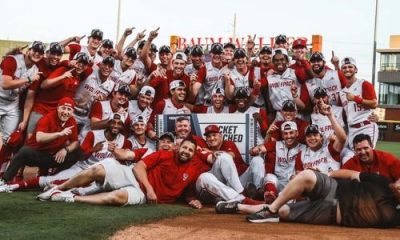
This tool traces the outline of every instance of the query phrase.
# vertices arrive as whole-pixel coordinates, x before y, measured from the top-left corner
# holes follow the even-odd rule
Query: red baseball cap
[[[299,38],[295,40],[292,45],[292,48],[295,48],[301,46],[307,48],[307,40],[303,38]]]
[[[208,135],[210,133],[220,133],[220,130],[218,126],[216,125],[208,125],[205,129],[205,131],[204,136]]]
[[[7,145],[11,147],[12,148],[14,148],[22,144],[24,139],[23,133],[19,130],[18,130],[14,132],[9,136],[8,142],[7,140]]]
[[[74,108],[74,106],[75,104],[73,99],[68,97],[63,97],[65,98],[60,99],[58,103],[58,106],[64,106],[62,105],[68,106],[72,108]]]

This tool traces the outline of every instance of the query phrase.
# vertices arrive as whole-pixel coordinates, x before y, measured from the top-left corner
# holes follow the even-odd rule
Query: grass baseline
[[[174,217],[194,213],[193,209],[179,205],[145,205],[130,207],[95,206],[86,204],[71,204],[63,203],[41,202],[34,199],[38,192],[16,192],[14,193],[4,193],[0,194],[0,239],[89,239],[106,239],[114,233],[119,230],[132,225],[150,222],[165,218]],[[385,142],[379,141],[376,149],[388,151],[400,158],[400,148],[396,142]]]

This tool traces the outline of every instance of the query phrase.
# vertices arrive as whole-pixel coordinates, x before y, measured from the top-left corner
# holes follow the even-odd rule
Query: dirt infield
[[[111,239],[116,240],[129,239],[146,240],[161,239],[165,240],[174,239],[216,239],[220,240],[225,239],[258,239],[300,240],[319,239],[327,240],[336,239],[360,240],[371,239],[378,240],[396,239],[400,239],[400,228],[394,229],[370,229],[348,228],[333,226],[320,226],[300,224],[279,223],[263,224],[252,224],[248,223],[244,220],[245,215],[219,215],[215,213],[213,208],[206,208],[196,212],[192,215],[163,220],[153,223],[131,227],[118,231]]]

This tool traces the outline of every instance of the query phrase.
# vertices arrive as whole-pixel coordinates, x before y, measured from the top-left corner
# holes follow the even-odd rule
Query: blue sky
[[[218,1],[214,0],[190,1],[177,0],[173,1],[149,0],[145,1],[139,0],[135,1],[121,0],[121,34],[126,27],[132,26],[136,27],[134,34],[139,30],[145,29],[150,30],[160,26],[159,37],[155,40],[156,45],[169,44],[169,35],[179,35],[187,38],[194,37],[232,37],[233,23],[233,14],[237,13],[237,36],[245,37],[249,34],[268,38],[283,33],[289,36],[302,36],[309,37],[313,34],[320,34],[324,37],[323,52],[329,59],[332,49],[338,57],[351,56],[356,57],[360,76],[371,80],[374,16],[375,0],[308,0],[266,1],[242,0]],[[67,1],[47,0],[24,1],[20,0],[0,0],[0,21],[3,25],[0,29],[0,39],[19,40],[41,40],[47,42],[58,41],[74,35],[89,35],[91,28],[99,28],[104,31],[105,37],[115,41],[116,35],[117,11],[117,0],[71,0]],[[379,0],[379,7],[377,47],[382,48],[387,48],[389,43],[389,35],[400,34],[400,15],[394,12],[400,8],[400,1],[394,0]]]

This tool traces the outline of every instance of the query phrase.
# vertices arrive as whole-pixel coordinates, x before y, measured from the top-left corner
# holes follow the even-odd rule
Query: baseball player
[[[187,139],[180,146],[177,152],[161,151],[156,152],[146,157],[137,163],[134,168],[122,165],[115,161],[108,160],[103,161],[88,169],[83,171],[71,179],[64,183],[51,189],[40,197],[54,201],[77,202],[105,205],[134,205],[148,203],[173,203],[183,194],[184,190],[191,186],[196,180],[200,172],[200,167],[204,164],[196,154],[196,145],[194,141]],[[69,190],[73,188],[82,186],[93,181],[102,186],[106,193],[101,193],[88,196],[83,196],[75,195]],[[201,208],[202,206],[200,202],[191,196],[186,198],[189,205],[195,208]]]
[[[304,169],[315,169],[323,173],[327,174],[332,171],[340,169],[341,163],[340,154],[344,147],[347,138],[346,134],[344,130],[341,126],[336,119],[331,107],[328,105],[323,105],[319,110],[321,114],[326,115],[329,119],[333,128],[335,135],[335,139],[325,143],[322,133],[320,131],[318,126],[313,124],[308,126],[305,131],[307,148],[297,155],[296,162],[296,171],[300,171]]]
[[[266,141],[281,141],[282,137],[280,129],[282,124],[286,121],[293,121],[296,123],[298,130],[298,137],[297,139],[299,143],[305,144],[305,131],[307,127],[309,124],[308,122],[297,117],[297,111],[296,104],[291,100],[285,100],[282,107],[281,114],[284,120],[280,121],[276,121],[272,123],[267,131],[267,136]]]
[[[190,58],[191,63],[186,65],[184,72],[189,76],[195,81],[197,74],[197,73],[202,66],[204,65],[203,58],[204,53],[203,49],[201,45],[194,45],[191,49],[190,53],[190,57],[188,59],[188,63]],[[192,75],[193,73],[193,77]]]
[[[65,53],[69,53],[69,60],[73,60],[76,54],[80,52],[84,52],[88,57],[91,65],[96,65],[101,62],[103,57],[98,53],[98,49],[99,49],[102,43],[103,37],[103,32],[99,29],[93,29],[90,34],[88,38],[88,45],[86,46],[79,44],[79,43],[84,36],[82,37],[77,36],[71,37],[60,42],[61,45],[64,46],[64,51]]]
[[[171,64],[171,62],[173,55],[169,46],[165,45],[164,45],[159,48],[158,53],[160,63],[159,63],[158,67],[161,69],[169,70],[172,69]]]
[[[219,127],[215,125],[208,125],[205,129],[205,136],[209,151],[213,152],[213,157],[207,162],[211,165],[211,169],[207,172],[201,174],[196,183],[196,189],[200,199],[204,201],[216,200],[214,198],[221,198],[227,201],[238,201],[246,203],[257,203],[257,201],[247,197],[243,194],[245,185],[249,182],[253,183],[257,187],[261,187],[264,176],[264,160],[261,158],[253,158],[249,167],[245,164],[239,151],[234,143],[228,140],[223,140]]]
[[[355,156],[351,158],[344,164],[342,168],[362,172],[375,173],[381,175],[385,177],[391,182],[395,182],[400,179],[400,161],[396,157],[391,154],[387,152],[382,151],[373,149],[372,141],[369,135],[365,134],[357,134],[353,139],[353,143]]]
[[[50,73],[51,73],[60,66],[60,62],[63,52],[63,47],[57,42],[53,42],[49,44],[49,45],[45,53],[45,57],[38,63],[39,70],[42,74],[41,73],[41,78],[37,81],[33,82],[28,88],[23,111],[23,116],[21,121],[18,127],[19,130],[24,131],[28,128],[28,122],[30,121],[32,110],[36,95],[40,91],[40,87],[42,80],[47,79]],[[31,136],[37,121],[40,117],[32,120],[31,125],[27,132],[28,134],[28,138]],[[35,124],[32,124],[33,121]]]
[[[191,113],[190,109],[185,106],[184,103],[186,96],[186,85],[184,81],[180,80],[174,80],[169,84],[170,88],[170,93],[171,97],[162,100],[155,106],[153,111],[150,117],[150,121],[148,123],[148,131],[147,135],[151,138],[155,138],[156,134],[154,130],[154,125],[156,121],[156,116],[162,114],[189,114]]]
[[[283,140],[279,141],[274,141],[266,143],[253,147],[250,151],[251,155],[260,158],[259,154],[265,154],[265,172],[266,174],[264,180],[263,188],[260,189],[263,194],[263,198],[267,204],[271,203],[275,200],[279,193],[287,184],[295,174],[295,160],[298,153],[305,150],[306,146],[297,141],[299,133],[296,123],[292,121],[286,121],[281,125],[280,129]]]
[[[126,48],[122,55],[122,59],[120,60],[115,59],[114,67],[110,77],[116,84],[126,84],[130,86],[133,97],[137,95],[138,88],[142,85],[136,80],[137,76],[136,72],[132,67],[134,62],[137,58],[137,54],[135,49],[132,47],[128,47],[130,48]]]
[[[113,57],[109,56],[103,58],[103,59],[97,68],[93,69],[92,74],[87,77],[79,86],[77,90],[74,98],[75,102],[74,116],[77,121],[78,125],[83,126],[86,122],[94,101],[102,101],[108,99],[112,92],[115,87],[115,83],[110,76],[114,66],[115,61]]]
[[[218,87],[218,88],[213,89],[211,99],[211,106],[203,105],[194,105],[187,103],[185,103],[185,107],[186,106],[194,113],[230,113],[235,111],[235,106],[233,105],[226,105],[225,102],[225,93],[223,89]]]
[[[307,80],[301,90],[300,98],[306,106],[311,106],[313,102],[315,89],[319,87],[325,89],[329,97],[329,104],[336,106],[341,106],[339,94],[342,88],[346,87],[347,81],[345,77],[342,72],[330,69],[325,65],[325,58],[321,52],[315,52],[311,55],[310,60],[312,68],[313,78]]]
[[[129,48],[135,48],[135,45],[140,41],[146,36],[145,31],[147,30],[144,30],[140,32],[138,32],[135,38],[124,48],[124,45],[127,38],[129,36],[132,34],[135,27],[129,27],[125,29],[125,30],[117,44],[116,47],[117,56],[115,57],[118,59],[122,59],[122,56],[125,51]]]
[[[289,59],[288,55],[287,50],[280,48],[274,50],[274,54],[272,59],[274,66],[274,70],[271,75],[267,75],[267,82],[269,97],[272,107],[276,112],[275,121],[284,120],[280,112],[282,110],[283,102],[286,100],[293,100],[291,91],[292,85],[299,85],[294,69],[288,68],[288,63]]]
[[[274,49],[282,48],[288,50],[289,48],[289,43],[288,43],[286,35],[282,34],[281,34],[277,36],[276,36],[274,40]]]
[[[54,182],[65,181],[81,171],[105,159],[111,158],[115,159],[113,148],[124,148],[131,149],[131,145],[120,132],[123,130],[125,120],[123,115],[117,113],[110,116],[110,120],[106,129],[102,130],[89,131],[86,136],[81,145],[81,149],[83,152],[85,160],[78,161],[70,167],[51,176],[41,176],[31,179],[12,182],[6,187],[0,188],[0,192],[5,191],[15,190],[23,188],[42,187],[51,186]]]
[[[4,174],[1,182],[4,183],[11,181],[21,167],[26,165],[31,166],[36,166],[44,168],[56,167],[60,169],[64,169],[67,168],[82,158],[79,148],[77,136],[77,125],[75,120],[72,115],[74,105],[74,101],[70,98],[62,98],[58,103],[57,110],[49,113],[41,118],[38,122],[36,129],[31,138],[29,138],[25,146],[20,149],[13,158],[7,170]]]
[[[256,70],[252,67],[248,67],[247,62],[247,56],[245,50],[241,48],[235,50],[233,57],[234,67],[230,73],[230,77],[233,84],[229,88],[230,93],[226,95],[232,96],[236,88],[245,87],[252,89],[251,100],[251,104],[260,107],[264,105],[265,103],[263,96],[260,94],[261,82],[261,72]]]
[[[272,55],[273,51],[271,47],[265,46],[264,46],[259,50],[258,59],[259,57],[259,62],[258,67],[260,70],[261,74],[260,74],[262,78],[265,78],[267,76],[267,72],[273,67],[272,62]]]
[[[130,119],[134,119],[139,116],[142,116],[145,122],[148,122],[150,118],[151,114],[153,110],[151,107],[155,94],[155,89],[149,86],[143,86],[141,89],[137,98],[137,100],[130,100],[129,103],[128,108],[128,112]]]
[[[92,71],[89,66],[89,59],[86,53],[81,52],[76,54],[71,64],[74,64],[71,66],[61,66],[49,75],[47,79],[43,80],[41,84],[41,91],[37,96],[33,107],[33,111],[43,115],[55,109],[59,100],[64,97],[74,98],[77,91],[80,85],[87,77]]]
[[[229,42],[223,45],[223,54],[222,61],[225,66],[231,65],[231,64],[233,60],[234,50],[235,52],[236,47],[233,43]],[[229,66],[229,68],[232,68],[232,66]]]
[[[251,97],[250,90],[246,87],[236,87],[234,98],[236,110],[232,113],[238,114],[242,113],[243,114],[247,114],[251,116],[256,122],[258,126],[257,139],[257,144],[263,143],[268,129],[267,114],[265,108],[262,108],[251,106]]]
[[[213,89],[219,87],[227,91],[227,89],[230,85],[229,68],[225,67],[222,61],[222,56],[224,51],[223,46],[219,43],[215,43],[211,45],[210,53],[211,57],[211,61],[204,64],[199,70],[197,74],[197,78],[195,82],[191,85],[190,94],[191,92],[195,98],[196,96],[196,104],[211,105],[211,97]]]
[[[40,62],[43,58],[45,49],[43,43],[39,41],[34,41],[29,47],[26,54],[9,55],[5,57],[1,64],[0,75],[0,127],[2,131],[3,142],[7,141],[11,133],[15,131],[18,125],[20,119],[19,100],[19,95],[30,85],[34,82],[40,80],[40,73],[36,64]]]
[[[319,109],[326,105],[330,105],[335,118],[338,122],[344,129],[345,125],[343,119],[343,108],[339,106],[329,104],[329,97],[327,91],[323,88],[319,87],[314,90],[313,100],[314,98],[314,107],[313,111],[311,115],[312,124],[314,124],[318,126],[324,138],[329,141],[334,135],[333,128],[330,121],[328,117],[320,113]]]
[[[374,148],[378,138],[378,128],[376,123],[370,121],[368,118],[371,114],[378,104],[376,94],[373,85],[367,81],[356,77],[357,70],[356,61],[350,57],[345,57],[341,63],[341,69],[348,82],[348,85],[342,89],[340,96],[341,101],[346,114],[348,127],[348,142],[351,150],[353,147],[353,138],[360,133],[368,134],[371,138]]]
[[[288,67],[294,69],[299,82],[303,83],[307,80],[313,78],[312,68],[309,61],[306,59],[306,55],[308,51],[307,46],[307,39],[302,38],[298,38],[292,43],[293,59],[296,61]]]
[[[114,57],[114,44],[112,40],[108,39],[103,39],[100,47],[97,53],[103,58],[111,56]]]
[[[144,118],[143,116],[139,115],[137,117],[133,119],[131,127],[132,135],[127,139],[129,140],[132,146],[131,150],[132,149],[146,148],[147,150],[143,156],[141,157],[144,157],[156,151],[156,145],[154,141],[150,139],[146,136],[146,130],[147,122]]]
[[[94,103],[92,107],[91,111],[89,115],[89,119],[82,128],[80,134],[80,139],[84,139],[88,131],[93,130],[98,130],[106,128],[110,117],[113,113],[119,113],[123,115],[127,115],[127,111],[126,107],[128,100],[131,95],[129,87],[126,85],[121,85],[112,92],[110,100],[99,101]],[[125,126],[130,126],[130,119],[125,117]]]
[[[311,170],[305,170],[299,174],[291,181],[287,185],[275,201],[269,205],[252,206],[236,203],[220,202],[216,207],[217,212],[224,213],[234,213],[241,211],[253,214],[246,217],[247,221],[254,223],[275,222],[284,221],[325,225],[336,224],[349,227],[374,227],[381,228],[394,227],[398,224],[399,212],[396,208],[399,199],[398,192],[390,187],[388,181],[383,177],[375,174],[358,172],[349,170],[340,170],[332,172],[330,176]],[[309,197],[309,201],[302,201],[286,204],[292,199],[303,196]]]
[[[148,85],[154,88],[156,93],[154,99],[153,103],[153,107],[159,102],[169,97],[169,86],[172,81],[177,80],[182,80],[185,84],[186,88],[186,92],[189,93],[190,80],[188,75],[184,74],[184,70],[186,63],[187,59],[185,54],[181,52],[178,52],[173,55],[172,61],[173,69],[166,71],[165,76],[161,74],[156,74],[159,70],[155,71],[150,78]]]
[[[139,79],[147,79],[148,76],[159,67],[154,63],[154,62],[156,58],[156,54],[158,51],[157,47],[152,41],[158,36],[158,32],[159,28],[150,32],[147,41],[143,40],[139,42],[137,49],[139,57],[135,62],[133,66],[136,72],[140,75]]]

